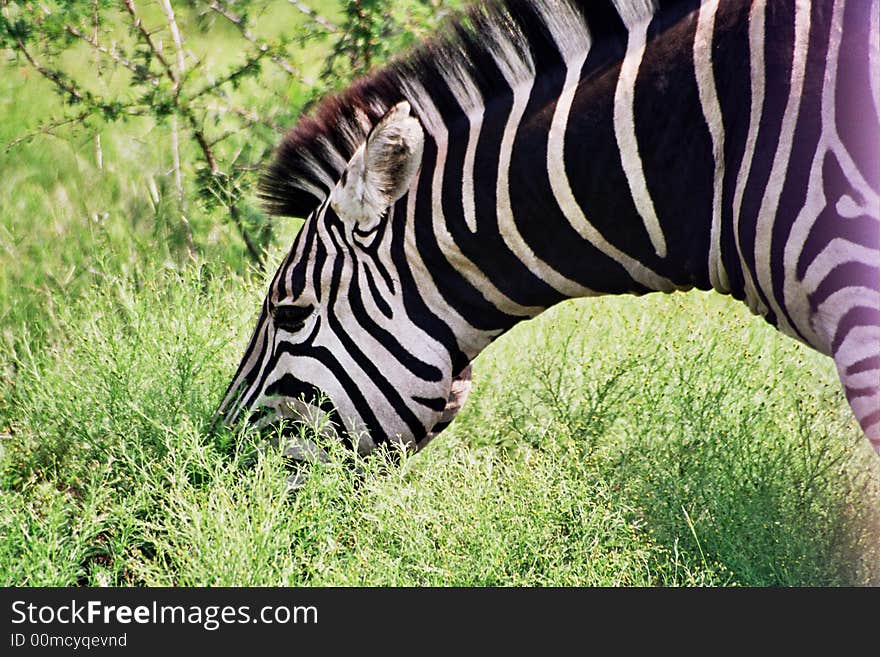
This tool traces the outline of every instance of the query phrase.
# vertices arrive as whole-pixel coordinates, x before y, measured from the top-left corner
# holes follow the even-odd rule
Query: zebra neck
[[[446,81],[447,91],[469,109],[456,117],[440,116],[423,88],[410,96],[430,136],[411,208],[413,246],[446,308],[486,333],[499,333],[563,299],[613,293],[640,293],[713,286],[712,271],[721,267],[710,260],[714,181],[712,135],[703,114],[693,55],[699,16],[691,3],[681,3],[677,12],[637,19],[619,33],[592,42],[587,29],[581,35],[565,33],[545,16],[549,30],[557,30],[556,53],[539,52],[532,67],[506,62],[507,91],[485,102],[476,85],[461,75]]]

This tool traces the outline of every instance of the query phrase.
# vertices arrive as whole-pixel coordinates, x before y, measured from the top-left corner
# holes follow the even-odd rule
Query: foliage
[[[419,39],[427,37],[448,13],[442,0],[422,0],[410,3],[391,3],[381,0],[347,0],[343,3],[344,21],[341,25],[341,36],[334,44],[331,54],[327,59],[321,78],[335,85],[367,73],[379,62],[387,60],[394,54],[412,45]]]
[[[170,0],[111,2],[107,0],[49,1],[3,0],[0,18],[0,48],[15,54],[18,65],[29,67],[50,83],[65,105],[62,112],[12,140],[11,147],[41,134],[68,135],[75,125],[98,135],[111,124],[141,120],[161,126],[169,142],[170,164],[176,187],[176,209],[188,250],[195,252],[211,225],[194,231],[189,218],[191,201],[198,201],[209,216],[216,211],[235,227],[252,261],[261,263],[271,236],[271,223],[250,201],[259,163],[266,160],[279,137],[280,126],[289,125],[305,104],[367,72],[434,22],[441,12],[427,2],[391,3],[355,0],[345,3],[339,27],[305,3],[293,0],[283,17],[270,0],[192,0],[172,6]],[[312,63],[296,54],[314,45],[332,44],[320,82],[307,70]],[[101,169],[101,141],[95,141],[95,157]],[[216,38],[232,30],[234,41]]]
[[[880,503],[878,462],[851,419],[830,362],[778,334],[729,300],[702,294],[592,300],[564,304],[513,330],[482,355],[475,366],[475,391],[457,421],[423,452],[397,462],[379,454],[352,467],[351,456],[332,450],[330,462],[312,467],[304,489],[288,494],[283,454],[248,434],[210,434],[206,427],[254,319],[238,309],[252,306],[264,281],[208,278],[204,267],[183,272],[153,271],[138,284],[124,275],[96,283],[82,299],[56,309],[66,340],[15,360],[16,376],[0,393],[0,583],[19,585],[845,585],[879,583]]]
[[[263,158],[275,139],[272,130],[256,130],[256,126],[272,126],[280,111],[241,107],[229,95],[249,81],[261,80],[264,60],[276,62],[277,68],[297,83],[301,77],[286,59],[293,34],[283,33],[268,42],[249,33],[244,17],[233,13],[225,2],[193,3],[187,14],[211,12],[239,28],[241,35],[240,57],[230,64],[210,66],[210,61],[194,53],[169,0],[158,2],[159,11],[144,13],[134,0],[33,3],[4,0],[0,30],[0,45],[16,53],[22,65],[28,65],[52,84],[66,106],[61,117],[54,117],[15,141],[79,124],[96,132],[115,122],[142,119],[167,127],[177,189],[177,208],[190,250],[195,248],[182,179],[180,135],[192,143],[193,151],[189,165],[201,196],[218,200],[238,230],[252,259],[260,261],[268,234],[266,223],[252,227],[242,224],[243,189],[234,183],[252,158]],[[89,57],[93,66],[72,70],[64,65],[65,59]],[[243,131],[249,132],[250,140],[230,139]],[[99,162],[103,157],[97,140],[95,157]],[[276,92],[273,105],[283,107]]]

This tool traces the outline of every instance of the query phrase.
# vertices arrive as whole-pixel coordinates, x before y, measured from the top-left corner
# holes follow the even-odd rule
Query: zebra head
[[[280,418],[313,422],[318,415],[331,418],[331,433],[362,454],[387,441],[409,448],[419,448],[451,421],[463,403],[470,386],[470,369],[414,320],[414,311],[406,306],[401,274],[392,255],[392,224],[401,221],[406,208],[395,209],[396,202],[407,193],[420,166],[425,138],[421,124],[411,113],[406,101],[394,105],[371,127],[318,207],[310,213],[269,286],[252,339],[218,410],[218,419],[228,426],[249,415],[259,426],[274,425]],[[302,459],[315,454],[315,446],[300,439],[291,456]]]

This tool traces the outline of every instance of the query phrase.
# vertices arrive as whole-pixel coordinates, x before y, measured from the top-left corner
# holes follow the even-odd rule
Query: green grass
[[[17,352],[0,409],[4,430],[0,460],[0,583],[21,585],[128,584],[165,585],[523,585],[800,585],[877,583],[880,515],[877,461],[848,414],[829,361],[777,333],[725,298],[702,294],[606,299],[562,304],[503,337],[475,363],[476,388],[458,420],[426,450],[395,465],[379,456],[365,460],[366,475],[356,477],[342,453],[312,471],[306,487],[293,496],[284,494],[284,462],[276,450],[253,451],[251,436],[208,436],[207,423],[244,344],[262,284],[233,276],[207,279],[195,269],[158,271],[136,283],[128,276],[94,282],[79,299],[55,309],[61,337],[43,349]]]
[[[304,488],[289,496],[282,455],[246,434],[209,434],[207,425],[241,355],[266,284],[265,275],[249,270],[235,233],[192,205],[194,226],[214,226],[195,261],[182,256],[181,239],[165,199],[169,185],[165,139],[155,139],[157,127],[118,125],[104,132],[105,170],[96,171],[89,134],[69,140],[42,138],[0,154],[4,185],[0,192],[0,585],[723,585],[880,585],[880,463],[849,413],[830,360],[781,335],[732,300],[701,293],[599,299],[565,303],[501,337],[475,364],[475,390],[456,422],[422,453],[395,461],[380,454],[365,460],[356,476],[345,453],[313,468]],[[0,143],[7,143],[58,106],[42,82],[0,63]],[[279,224],[271,261],[277,263],[297,223]]]

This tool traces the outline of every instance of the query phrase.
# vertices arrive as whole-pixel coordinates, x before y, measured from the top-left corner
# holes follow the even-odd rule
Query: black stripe
[[[362,270],[352,250],[343,243],[339,248],[348,248],[354,270],[350,285],[345,295],[357,324],[386,349],[393,358],[420,379],[432,382],[438,382],[442,380],[442,372],[434,366],[420,359],[411,353],[388,331],[373,320],[363,301],[363,291],[360,286],[358,273]],[[381,296],[373,300],[379,302]],[[368,273],[367,268],[362,269]]]
[[[805,204],[811,167],[821,135],[821,107],[829,40],[830,23],[821,16],[828,9],[816,2],[811,8],[812,13],[803,89],[789,163],[777,213],[773,224],[771,240],[771,271],[773,279],[772,293],[781,306],[788,323],[804,342],[808,342],[799,329],[788,306],[784,291],[786,275],[784,253],[794,223]]]
[[[862,326],[866,326],[875,327],[880,326],[880,309],[875,307],[857,306],[844,313],[838,324],[832,341],[831,348],[833,354],[836,354],[838,350],[850,332],[855,328]]]
[[[267,319],[266,302],[264,301],[261,314],[249,343],[234,375],[222,398],[221,404],[216,411],[212,426],[222,417],[229,418],[233,416],[243,408],[241,398],[252,385],[266,352],[266,333],[268,323]],[[258,341],[261,331],[264,339],[254,366],[246,374],[243,381],[239,381],[239,377],[243,374],[246,364]],[[233,386],[237,386],[238,394],[234,397],[229,397],[233,390]]]
[[[739,234],[741,254],[747,268],[751,272],[757,297],[768,309],[764,319],[776,326],[775,312],[768,303],[767,292],[762,289],[756,275],[756,256],[755,251],[757,222],[778,147],[783,118],[791,90],[791,80],[794,50],[794,7],[786,2],[768,3],[765,12],[765,34],[774,36],[764,40],[764,100],[760,115],[760,124],[748,178],[744,190],[739,221]]]
[[[843,29],[836,84],[835,113],[837,132],[848,153],[853,159],[869,186],[876,192],[880,192],[880,117],[880,108],[875,106],[871,96],[871,78],[876,85],[879,71],[870,69],[870,35],[880,29],[876,23],[872,24],[871,17],[872,2],[865,0],[847,2],[844,8]]]
[[[745,297],[743,273],[736,246],[733,225],[733,204],[739,171],[742,163],[748,134],[751,99],[751,87],[748,30],[750,5],[739,0],[721,0],[716,15],[713,49],[713,72],[722,116],[725,135],[725,169],[722,188],[721,243],[722,261],[729,280],[731,296],[742,301]]]
[[[847,367],[845,373],[848,376],[854,375],[860,373],[880,369],[880,354],[876,355],[863,358]]]
[[[447,400],[443,398],[427,398],[419,396],[411,396],[411,399],[434,411],[441,412],[446,408]]]
[[[315,386],[297,379],[289,373],[285,373],[265,390],[268,396],[279,395],[285,397],[299,400],[314,407],[318,408],[326,414],[327,418],[341,440],[344,446],[351,448],[354,444],[351,436],[348,431],[337,410],[328,396],[321,391]],[[259,421],[260,417],[256,416],[253,421]],[[296,419],[290,418],[296,423]]]
[[[421,256],[427,267],[427,271],[419,274],[431,276],[438,290],[445,301],[478,330],[492,331],[509,327],[516,323],[520,318],[503,312],[487,301],[480,290],[464,279],[461,275],[448,261],[445,254],[438,244],[433,231],[432,216],[432,177],[436,162],[437,151],[435,141],[428,139],[425,144],[421,175],[418,186],[414,221],[417,247]]]
[[[448,353],[454,369],[466,367],[468,361],[467,357],[460,349],[455,335],[447,323],[442,320],[420,295],[410,264],[407,260],[405,248],[406,232],[406,210],[407,196],[396,204],[393,218],[390,254],[400,281],[400,292],[407,315],[414,324],[441,344]]]
[[[321,364],[340,385],[371,436],[377,442],[385,436],[385,432],[372,410],[370,405],[363,395],[358,386],[331,352],[325,347],[313,345],[309,342],[298,344],[281,342],[278,347],[277,355],[286,354],[311,358]],[[313,335],[317,334],[318,325]],[[350,441],[350,436],[344,434]],[[334,406],[338,405],[334,401]]]
[[[618,41],[625,39],[627,30],[614,4],[609,0],[584,0],[580,4],[590,31],[594,40],[613,41]]]
[[[389,319],[393,319],[393,311],[378,288],[372,274],[369,266],[364,266],[362,270],[366,279],[370,294],[372,299],[382,314]]]
[[[240,403],[238,409],[245,412],[251,409],[254,403],[261,393],[267,379],[273,372],[277,363],[277,358],[274,352],[275,350],[273,345],[271,354],[267,356],[269,352],[270,333],[274,339],[275,332],[271,329],[271,322],[267,321],[264,326],[264,346],[256,366],[252,370],[253,378],[249,373],[249,393]],[[259,374],[262,369],[262,375]]]
[[[294,267],[291,279],[291,285],[290,296],[295,299],[302,295],[306,285],[309,259],[316,238],[317,230],[317,216],[313,216],[304,226],[300,232],[301,236],[304,232],[304,241],[302,253],[302,258],[297,262],[290,265]],[[292,253],[296,253],[296,245],[295,243]]]
[[[667,253],[663,263],[657,262],[655,271],[679,284],[710,290],[708,262],[714,183],[714,157],[711,137],[701,105],[694,66],[693,51],[697,20],[695,13],[683,19],[680,11],[658,14],[648,27],[648,43],[637,77],[634,96],[634,112],[635,132],[646,181],[667,246]]]
[[[367,376],[376,388],[381,392],[400,419],[405,423],[413,436],[419,438],[424,434],[426,430],[395,388],[384,376],[370,358],[361,351],[337,316],[335,310],[344,261],[340,256],[334,260],[332,280],[328,296],[327,315],[329,328],[342,345],[348,355]],[[330,236],[339,250],[342,250],[344,243],[341,237],[334,234],[333,227],[329,227]],[[358,295],[347,295],[349,302]],[[356,280],[353,275],[352,281]]]
[[[513,99],[512,90],[505,84],[498,84],[503,78],[494,60],[480,60],[480,69],[472,69],[474,79],[484,98],[492,98],[484,110],[483,120],[475,151],[473,175],[473,197],[476,220],[476,232],[472,233],[465,220],[462,198],[462,186],[465,155],[468,143],[469,127],[467,122],[450,123],[449,128],[458,132],[455,136],[451,134],[444,178],[443,209],[448,229],[458,247],[504,295],[516,303],[526,306],[548,306],[560,301],[563,297],[527,267],[508,247],[499,231],[496,187],[499,163],[499,151]]]
[[[641,219],[633,203],[616,140],[613,119],[614,95],[626,44],[622,36],[599,40],[593,44],[582,68],[581,81],[572,103],[570,115],[578,119],[569,121],[565,135],[564,161],[572,192],[578,205],[590,222],[608,243],[659,273],[662,263],[657,258]],[[566,222],[555,243],[540,244],[540,237],[532,231],[529,238],[538,240],[536,253],[553,263],[557,270],[590,288],[609,293],[648,292],[647,288],[633,280],[622,266],[582,239]],[[536,130],[523,147],[523,154],[536,147],[546,157],[546,145]],[[540,175],[542,193],[552,194],[543,166]],[[528,197],[518,196],[518,203],[531,204]]]
[[[314,255],[310,262],[311,266],[310,271],[312,279],[312,285],[317,301],[322,303],[324,290],[322,288],[322,272],[328,256],[326,247],[321,239],[316,237],[314,241]]]
[[[834,238],[841,238],[872,250],[880,250],[880,231],[877,227],[877,218],[865,215],[842,220],[836,209],[837,202],[843,195],[848,195],[858,204],[864,204],[866,200],[851,185],[833,151],[827,151],[822,168],[826,205],[811,226],[797,263],[796,276],[802,281],[808,267]]]
[[[393,205],[386,213],[376,230],[375,236],[368,245],[358,244],[362,251],[371,257],[373,263],[376,270],[382,278],[386,287],[390,290],[392,294],[396,294],[396,287],[392,276],[385,266],[379,254],[379,249],[381,248],[386,235],[390,230],[394,209]]]
[[[858,262],[846,262],[838,265],[831,270],[809,297],[811,310],[815,312],[820,304],[837,291],[850,287],[861,286],[871,290],[880,290],[880,258],[878,264],[873,266]]]

